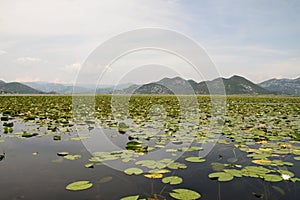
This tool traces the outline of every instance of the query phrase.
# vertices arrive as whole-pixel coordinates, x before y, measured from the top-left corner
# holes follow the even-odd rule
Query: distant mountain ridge
[[[46,82],[22,82],[22,84],[24,84],[37,90],[39,90],[47,93],[68,94],[76,93],[83,94],[92,94],[96,92],[96,93],[103,94],[110,94],[114,91],[114,86],[112,85],[102,85],[97,87],[97,85],[89,84],[75,84],[77,85],[67,84],[56,83]],[[121,84],[116,87],[116,89],[123,89],[128,87],[132,85],[130,84]]]
[[[0,94],[34,94],[43,94],[45,93],[39,90],[34,89],[28,86],[21,83],[15,82],[11,82],[7,83],[1,80],[0,81]]]
[[[259,83],[258,85],[270,91],[275,92],[279,94],[300,95],[300,77],[297,78],[293,79],[272,79]]]
[[[220,77],[213,80],[198,82],[191,80],[186,80],[180,77],[168,78],[164,78],[158,81],[140,85],[134,84],[121,84],[116,86],[112,85],[103,85],[96,87],[96,85],[81,85],[79,84],[75,86],[69,84],[63,84],[43,82],[27,82],[23,83],[13,82],[7,83],[0,80],[0,93],[25,94],[42,94],[47,93],[68,94],[72,94],[73,92],[81,94],[91,94],[95,93],[100,94],[175,94],[248,94],[277,94],[300,95],[300,77],[295,79],[271,79],[258,84],[252,82],[241,76],[234,75],[233,77],[227,78]]]
[[[165,78],[159,81],[142,85],[136,88],[134,92],[136,94],[271,94],[273,93],[240,76],[235,75],[229,78],[218,78],[211,81],[203,81],[198,83],[193,80],[186,80],[179,77],[171,78]],[[127,93],[122,91],[119,93]]]

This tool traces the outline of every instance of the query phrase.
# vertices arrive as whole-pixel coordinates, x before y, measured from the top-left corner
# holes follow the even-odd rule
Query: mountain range
[[[256,84],[240,76],[235,75],[229,78],[218,78],[208,81],[196,82],[193,80],[186,80],[180,77],[168,78],[164,78],[158,81],[140,85],[134,84],[123,84],[115,86],[111,85],[107,85],[95,88],[95,85],[79,85],[73,86],[73,85],[42,82],[26,82],[22,83],[14,82],[6,83],[0,80],[0,93],[37,94],[51,93],[52,94],[71,94],[75,91],[82,94],[92,94],[96,91],[97,94],[112,94],[110,93],[119,94],[223,94],[224,92],[227,94],[277,94],[300,95],[300,77],[295,79],[272,79]],[[220,87],[222,83],[225,87]]]
[[[13,94],[43,94],[45,93],[41,91],[33,88],[24,84],[17,82],[13,82],[7,83],[5,82],[0,80],[0,94],[4,94],[8,93]]]
[[[293,79],[271,79],[263,82],[258,85],[270,91],[279,93],[280,94],[284,94],[299,95],[300,93],[300,76],[299,78]]]

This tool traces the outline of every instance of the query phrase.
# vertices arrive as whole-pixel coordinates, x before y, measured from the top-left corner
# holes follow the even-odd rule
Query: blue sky
[[[105,41],[123,32],[146,27],[159,27],[177,31],[193,39],[204,48],[209,56],[215,64],[220,76],[229,77],[235,74],[244,76],[255,82],[259,82],[271,78],[295,78],[300,76],[300,1],[268,0],[264,1],[258,0],[218,0],[199,1],[195,0],[129,0],[125,1],[119,0],[86,1],[76,0],[46,0],[42,1],[34,0],[22,1],[12,0],[0,2],[0,66],[1,72],[0,79],[7,81],[44,81],[66,83],[74,83],[81,67],[92,51]],[[167,62],[166,68],[184,71],[184,78],[191,78],[200,81],[193,73],[176,58],[157,52],[144,51],[139,54],[130,55],[109,68],[110,72],[104,81],[105,84],[111,84],[112,79],[124,78],[124,72],[118,66],[125,68],[138,64],[140,68],[135,70],[124,79],[116,81],[141,83],[157,80],[165,76],[176,76],[169,70],[151,70],[144,68],[155,60],[157,66]],[[157,63],[157,60],[170,61]],[[208,77],[216,78],[214,74]]]

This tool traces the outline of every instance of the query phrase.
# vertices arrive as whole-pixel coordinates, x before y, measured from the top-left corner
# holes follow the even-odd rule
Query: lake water
[[[173,170],[167,175],[175,175],[183,178],[183,183],[176,185],[163,184],[161,179],[149,179],[143,176],[127,175],[122,171],[113,169],[105,164],[95,163],[94,168],[87,168],[83,165],[89,163],[90,153],[80,140],[71,140],[78,135],[73,132],[61,134],[62,140],[56,141],[53,140],[53,134],[37,137],[24,138],[18,137],[16,133],[26,131],[43,133],[47,130],[36,130],[36,125],[30,121],[26,123],[13,118],[14,126],[14,133],[4,134],[2,130],[0,139],[5,141],[0,144],[0,154],[5,152],[5,157],[0,163],[0,200],[41,199],[52,199],[61,200],[70,199],[74,200],[111,199],[113,200],[132,195],[140,195],[140,198],[149,198],[154,196],[154,194],[159,194],[160,199],[173,199],[168,195],[171,190],[175,188],[186,188],[196,191],[202,195],[201,199],[211,200],[222,199],[249,199],[294,200],[299,199],[300,191],[300,182],[283,181],[274,183],[267,182],[262,179],[245,177],[239,178],[235,178],[231,181],[227,182],[220,182],[208,178],[208,174],[213,172],[211,164],[213,162],[228,163],[228,159],[235,157],[239,161],[235,162],[243,166],[252,165],[251,159],[247,158],[247,153],[243,152],[238,149],[233,149],[233,144],[223,144],[217,143],[209,154],[205,157],[206,161],[202,163],[192,163],[185,161],[186,157],[199,155],[197,151],[189,152],[185,152],[177,161],[187,165],[186,169]],[[89,189],[81,191],[69,191],[65,189],[68,184],[80,180],[87,180],[93,183],[93,187]],[[127,136],[119,134],[116,130],[101,130],[106,134],[111,134],[116,145],[124,149],[124,144],[126,144]],[[293,162],[294,166],[287,168],[300,177],[300,162],[293,160],[292,156],[285,156],[283,160]],[[68,160],[56,154],[63,151],[81,155],[81,158],[76,160]],[[98,134],[102,131],[96,128],[90,131],[91,134]]]

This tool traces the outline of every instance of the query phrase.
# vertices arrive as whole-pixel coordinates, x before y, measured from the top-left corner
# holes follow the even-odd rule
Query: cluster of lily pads
[[[176,96],[134,95],[130,98],[129,106],[127,111],[115,110],[111,107],[112,95],[96,95],[95,100],[95,108],[93,113],[97,120],[87,120],[81,119],[79,122],[80,128],[76,127],[73,119],[72,96],[0,96],[0,109],[2,125],[0,142],[5,142],[5,138],[12,137],[26,138],[43,136],[51,134],[55,141],[63,140],[63,133],[70,132],[72,140],[81,140],[90,138],[89,130],[104,128],[113,129],[121,135],[128,135],[128,140],[122,151],[100,152],[94,152],[88,163],[84,164],[86,168],[94,168],[95,163],[101,163],[119,161],[136,166],[124,169],[124,173],[130,176],[135,175],[142,175],[146,178],[155,179],[161,179],[161,183],[176,186],[182,184],[185,180],[181,177],[167,174],[175,170],[184,170],[188,167],[185,163],[176,161],[170,158],[158,159],[143,159],[143,156],[156,150],[163,149],[169,144],[173,146],[164,150],[171,157],[175,157],[185,152],[194,152],[201,151],[203,143],[215,142],[246,154],[247,159],[251,159],[251,164],[245,165],[236,158],[225,162],[215,162],[211,163],[212,170],[207,177],[223,182],[244,177],[256,178],[269,182],[278,182],[283,181],[296,182],[300,180],[291,169],[294,163],[285,159],[292,157],[296,163],[300,160],[300,98],[292,97],[250,97],[246,96],[240,97],[231,96],[227,98],[226,112],[223,118],[217,119],[222,128],[216,135],[210,124],[214,117],[211,111],[210,96],[198,96],[199,107],[197,109],[200,115],[193,115],[194,104],[191,109],[186,111],[181,108]],[[202,196],[197,192],[186,188],[175,188],[167,193],[174,199],[197,199]],[[27,130],[20,132],[14,131],[14,123],[10,120],[17,118],[38,125],[37,130],[43,130],[44,133],[32,130]],[[83,190],[91,188],[94,184],[87,180],[79,180],[66,186],[66,190]],[[184,158],[186,162],[198,164],[206,161],[203,157],[192,155]],[[69,160],[81,159],[81,155],[58,152],[57,155]],[[124,200],[143,199],[142,195],[135,195],[122,198]],[[165,113],[151,109],[153,105],[160,105],[164,108]],[[76,135],[76,130],[87,130],[82,134]],[[0,162],[5,156],[0,154]],[[187,147],[183,144],[194,144]],[[124,113],[129,112],[129,117]],[[148,130],[157,130],[152,132]]]

